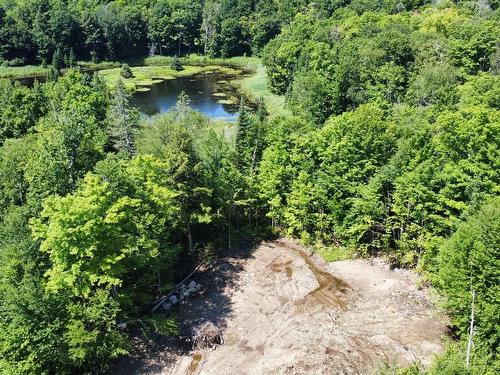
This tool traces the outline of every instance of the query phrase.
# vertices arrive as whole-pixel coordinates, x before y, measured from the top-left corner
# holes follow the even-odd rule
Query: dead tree
[[[471,309],[470,326],[468,330],[468,339],[466,355],[466,363],[468,369],[470,365],[470,356],[471,350],[473,346],[474,326],[474,308],[475,296],[475,292],[473,289],[471,292],[472,296]]]

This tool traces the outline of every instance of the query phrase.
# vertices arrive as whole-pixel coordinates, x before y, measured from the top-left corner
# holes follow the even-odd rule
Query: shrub
[[[133,74],[130,68],[127,64],[123,64],[121,68],[121,69],[120,73],[123,78],[130,78],[134,75]]]
[[[181,63],[179,58],[176,56],[175,56],[171,64],[171,68],[176,71],[180,71],[184,69],[184,68]]]

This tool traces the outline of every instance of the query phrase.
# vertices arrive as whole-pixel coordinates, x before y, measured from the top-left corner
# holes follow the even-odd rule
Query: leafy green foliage
[[[446,355],[437,361],[430,373],[493,373],[498,362],[495,352],[498,347],[497,319],[499,302],[495,285],[498,254],[496,254],[498,211],[494,209],[499,185],[499,145],[498,79],[490,65],[496,50],[491,41],[491,35],[498,36],[498,23],[489,11],[482,14],[450,3],[422,8],[418,15],[400,10],[391,15],[384,11],[366,12],[360,1],[350,5],[327,19],[309,11],[300,12],[263,51],[270,87],[277,93],[286,94],[289,107],[298,119],[279,119],[270,127],[258,174],[258,193],[274,226],[287,234],[300,237],[302,241],[341,247],[362,255],[384,253],[394,265],[419,268],[425,277],[441,287],[455,324],[464,337],[469,326],[471,286],[477,291],[477,324],[473,365],[466,371],[463,356]],[[387,373],[407,373],[402,370],[389,368]],[[409,373],[421,373],[420,368],[412,368]]]
[[[439,252],[439,287],[447,297],[446,304],[456,325],[461,328],[461,333],[465,335],[469,320],[472,303],[472,293],[475,294],[474,308],[475,312],[475,338],[493,354],[500,343],[498,332],[500,310],[500,287],[496,281],[500,276],[500,256],[498,246],[500,239],[500,199],[495,198],[484,205],[477,214],[470,217],[465,223],[461,224],[451,238],[442,245]]]
[[[17,138],[22,136],[34,127],[39,118],[47,112],[45,96],[43,91],[40,85],[36,83],[33,89],[30,89],[17,83],[13,84],[8,81],[0,83],[0,99],[1,103],[0,116],[0,145],[6,138]]]

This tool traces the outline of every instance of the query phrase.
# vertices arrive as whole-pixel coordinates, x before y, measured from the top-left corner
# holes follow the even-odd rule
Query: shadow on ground
[[[231,317],[232,311],[231,299],[228,291],[237,291],[238,280],[245,260],[251,258],[254,251],[258,245],[260,241],[246,241],[234,245],[232,250],[226,250],[215,259],[209,268],[199,271],[191,278],[202,285],[201,293],[180,303],[176,309],[180,331],[178,337],[157,337],[146,339],[138,335],[132,337],[133,348],[128,356],[118,359],[105,374],[110,375],[132,375],[155,374],[173,366],[179,356],[188,354],[192,348],[191,340],[196,328],[208,322],[212,323],[220,329],[225,329],[227,320]]]

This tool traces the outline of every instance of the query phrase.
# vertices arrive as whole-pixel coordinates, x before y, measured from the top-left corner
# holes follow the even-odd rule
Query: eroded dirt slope
[[[416,287],[414,277],[410,272],[394,272],[381,265],[362,260],[336,262],[327,265],[319,259],[310,257],[301,248],[285,241],[260,244],[248,259],[228,259],[215,274],[214,284],[221,283],[217,291],[188,302],[181,307],[181,315],[203,314],[224,329],[225,344],[215,350],[194,351],[179,357],[174,366],[161,370],[167,374],[368,374],[381,360],[404,364],[415,361],[426,363],[441,349],[441,338],[445,331],[445,324],[427,297],[426,292]],[[224,275],[228,270],[239,271],[228,283]],[[222,317],[217,312],[218,307],[225,311]],[[189,324],[197,323],[189,320]]]

